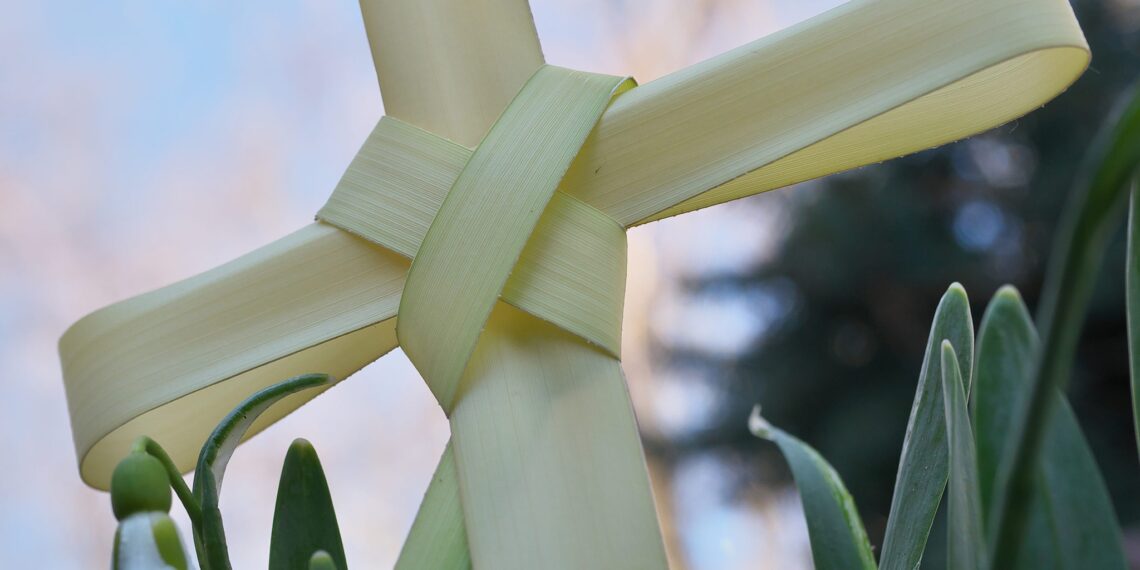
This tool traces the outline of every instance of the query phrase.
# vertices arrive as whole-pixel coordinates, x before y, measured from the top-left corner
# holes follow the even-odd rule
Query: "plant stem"
[[[180,471],[166,452],[157,442],[147,436],[141,436],[134,444],[133,450],[144,452],[158,459],[162,464],[168,475],[170,484],[186,511],[193,525],[200,525],[202,513],[200,504],[191,491],[183,478]]]

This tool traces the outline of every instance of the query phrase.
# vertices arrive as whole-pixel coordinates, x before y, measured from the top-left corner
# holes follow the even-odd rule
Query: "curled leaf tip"
[[[149,444],[152,442],[152,439],[147,436],[143,435],[136,438],[133,443],[131,447],[131,452],[138,452],[145,453]]]
[[[339,381],[330,375],[326,373],[307,373],[299,376],[296,378],[301,378],[301,377],[313,379],[319,379],[323,381],[323,383],[330,384],[334,384]]]
[[[749,430],[754,436],[766,439],[771,439],[773,426],[761,415],[761,406],[757,404],[753,408],[748,421]]]

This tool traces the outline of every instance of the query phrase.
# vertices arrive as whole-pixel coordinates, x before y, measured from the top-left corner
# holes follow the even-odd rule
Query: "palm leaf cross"
[[[403,567],[564,568],[662,568],[666,562],[638,434],[619,361],[626,228],[964,138],[1019,117],[1056,96],[1080,75],[1090,60],[1086,42],[1066,0],[853,0],[818,17],[646,84],[546,66],[526,0],[361,0],[386,111],[313,224],[211,271],[96,311],[73,325],[61,340],[60,351],[80,472],[87,484],[106,489],[113,466],[139,434],[157,439],[181,467],[191,469],[197,449],[217,420],[248,394],[288,376],[319,371],[343,379],[398,346],[403,347],[449,416],[453,434],[400,559]],[[316,395],[307,392],[279,403],[250,429],[257,432]]]

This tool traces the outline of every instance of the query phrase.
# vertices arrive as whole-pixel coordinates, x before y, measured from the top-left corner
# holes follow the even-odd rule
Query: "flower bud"
[[[187,570],[188,566],[186,557],[176,525],[167,514],[159,512],[141,512],[129,516],[121,520],[115,536],[112,570]]]
[[[144,452],[134,451],[121,461],[113,472],[111,480],[111,501],[115,517],[120,521],[133,514],[141,512],[169,512],[172,502],[172,494],[167,473],[158,459]]]
[[[311,570],[338,570],[336,565],[331,556],[325,550],[319,550],[314,553],[310,559],[308,568]]]

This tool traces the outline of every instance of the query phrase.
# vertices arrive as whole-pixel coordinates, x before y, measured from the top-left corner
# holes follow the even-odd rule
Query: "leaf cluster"
[[[1016,288],[1006,286],[997,292],[986,307],[976,343],[966,290],[956,283],[944,294],[935,314],[902,449],[879,568],[908,570],[919,566],[943,495],[947,494],[947,567],[955,569],[1012,568],[1127,568],[1117,520],[1105,482],[1065,394],[1082,323],[1108,242],[1119,224],[1131,186],[1126,283],[1134,411],[1140,411],[1136,398],[1140,379],[1140,224],[1140,186],[1135,179],[1140,170],[1140,94],[1129,94],[1088,153],[1081,181],[1073,193],[1052,259],[1037,327]],[[749,424],[755,435],[774,441],[786,457],[803,498],[814,560],[818,568],[875,568],[868,540],[851,498],[835,470],[810,446],[763,421],[757,408]],[[1140,442],[1140,414],[1134,414],[1138,446]]]

